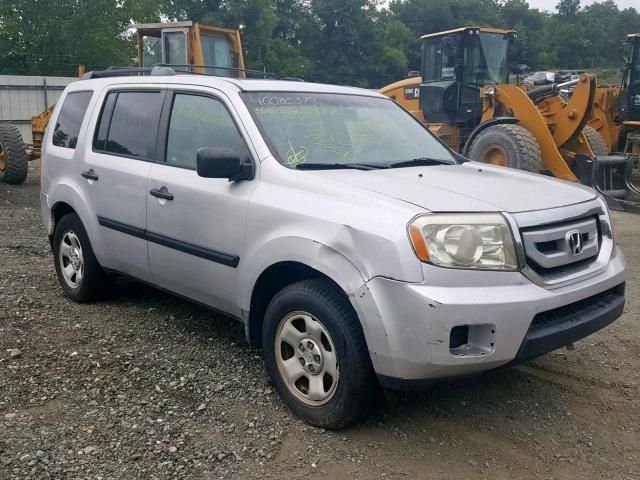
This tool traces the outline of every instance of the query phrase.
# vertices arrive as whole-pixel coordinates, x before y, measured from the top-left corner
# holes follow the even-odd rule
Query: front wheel
[[[277,294],[270,303],[265,314],[262,343],[265,363],[278,392],[290,409],[297,415],[314,426],[332,429],[342,428],[363,416],[369,409],[376,395],[377,385],[361,326],[355,313],[342,292],[329,281],[318,279],[297,282],[286,287]]]

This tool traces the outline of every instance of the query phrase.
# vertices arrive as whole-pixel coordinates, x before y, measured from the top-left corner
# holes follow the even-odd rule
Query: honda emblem
[[[566,235],[566,240],[567,248],[568,252],[575,256],[579,255],[583,252],[583,248],[582,235],[578,230],[570,230]]]

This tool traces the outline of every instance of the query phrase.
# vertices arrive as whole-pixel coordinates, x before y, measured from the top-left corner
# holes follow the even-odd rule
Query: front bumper
[[[414,284],[375,277],[352,295],[352,302],[362,322],[375,371],[383,387],[407,389],[418,388],[434,379],[476,373],[527,360],[569,344],[602,328],[620,316],[624,305],[625,258],[621,251],[615,248],[605,269],[597,275],[563,287],[551,289],[535,284],[521,273],[445,270],[425,264],[424,271],[425,283]],[[462,325],[478,332],[474,341],[481,347],[468,350],[451,348],[451,330]],[[601,305],[582,302],[588,307],[578,311],[567,307],[608,291],[618,292]],[[565,317],[537,328],[530,328],[535,318],[544,317],[546,312],[561,312],[566,308]],[[439,286],[430,285],[437,278]]]

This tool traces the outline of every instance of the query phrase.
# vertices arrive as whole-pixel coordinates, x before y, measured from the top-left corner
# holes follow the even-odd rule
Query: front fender
[[[308,266],[322,273],[336,282],[347,295],[351,294],[363,285],[366,280],[364,276],[348,258],[333,248],[305,237],[288,236],[272,239],[263,244],[246,259],[241,281],[242,288],[241,303],[243,311],[249,311],[252,293],[259,276],[272,265],[282,262],[297,262]]]
[[[388,358],[389,347],[385,326],[376,304],[366,283],[369,279],[344,255],[332,247],[307,238],[290,236],[274,239],[266,243],[248,259],[246,270],[242,278],[242,310],[247,313],[250,309],[250,304],[253,290],[260,275],[272,265],[282,262],[298,262],[315,269],[335,281],[347,296],[358,316],[375,369],[383,369]]]

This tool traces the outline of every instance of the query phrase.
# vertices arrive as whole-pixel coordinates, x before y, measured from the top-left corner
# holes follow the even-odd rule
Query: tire
[[[609,156],[609,149],[601,134],[594,128],[588,125],[583,128],[582,132],[586,138],[589,145],[595,156]]]
[[[500,124],[491,126],[480,132],[473,142],[469,150],[469,159],[480,162],[495,164],[526,171],[538,173],[542,168],[542,157],[540,148],[534,136],[527,130],[520,126],[512,124]]]
[[[0,124],[0,181],[11,184],[16,184],[23,183],[26,179],[28,171],[28,156],[26,148],[19,130],[14,125],[8,124]]]
[[[262,340],[264,361],[278,393],[292,412],[313,426],[330,429],[339,429],[366,415],[378,396],[379,390],[360,323],[350,304],[342,292],[328,280],[312,279],[297,282],[286,287],[275,295],[265,312]],[[293,372],[290,376],[296,382],[285,380],[286,360],[292,361]],[[321,386],[313,391],[312,384]],[[303,323],[306,331],[299,331]],[[305,354],[301,349],[306,347]],[[305,395],[305,380],[307,391]]]
[[[54,233],[53,246],[54,263],[59,283],[67,296],[77,302],[89,302],[104,298],[110,294],[113,286],[113,278],[107,275],[101,267],[95,257],[88,237],[81,221],[75,213],[68,213],[56,225]]]

